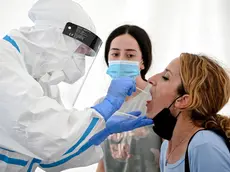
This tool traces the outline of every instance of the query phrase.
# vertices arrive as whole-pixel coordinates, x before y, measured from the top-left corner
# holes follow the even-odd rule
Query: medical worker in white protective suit
[[[90,18],[78,4],[70,0],[38,0],[29,12],[30,19],[34,22],[34,26],[30,27],[24,27],[17,30],[12,30],[4,38],[0,40],[0,134],[0,172],[6,171],[13,172],[26,172],[34,171],[38,166],[46,171],[54,171],[56,172],[75,167],[86,166],[98,162],[102,156],[102,152],[99,144],[110,134],[117,133],[152,124],[152,120],[145,117],[112,116],[113,113],[120,108],[127,95],[131,95],[135,88],[135,80],[126,77],[122,77],[112,81],[105,98],[101,103],[94,106],[83,111],[79,111],[75,109],[67,110],[61,105],[56,85],[62,81],[69,83],[73,83],[79,79],[85,72],[85,55],[95,56],[100,48],[101,42],[100,38],[95,35],[95,28]],[[129,113],[135,116],[140,115],[140,111]]]

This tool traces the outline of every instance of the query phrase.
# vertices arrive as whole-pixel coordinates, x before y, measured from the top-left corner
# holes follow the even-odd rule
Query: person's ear
[[[145,68],[143,59],[140,63],[140,70],[144,70]]]
[[[190,102],[190,96],[187,94],[184,95],[177,99],[175,103],[175,107],[179,109],[184,109],[188,107]]]

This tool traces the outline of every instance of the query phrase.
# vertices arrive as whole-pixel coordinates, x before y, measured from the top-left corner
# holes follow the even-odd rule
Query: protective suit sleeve
[[[88,166],[89,165],[99,162],[100,160],[103,156],[103,152],[100,146],[87,146],[90,147],[86,150],[82,152],[81,149],[82,147],[84,150],[85,145],[89,144],[87,143],[81,147],[79,151],[78,149],[77,151],[70,154],[71,155],[64,156],[60,159],[55,161],[45,161],[41,162],[39,167],[45,171],[48,172],[54,172],[61,171],[72,168]]]
[[[103,117],[97,112],[90,108],[83,111],[78,111],[74,109],[70,110],[67,110],[56,101],[50,98],[45,96],[41,87],[18,62],[10,61],[2,61],[0,56],[0,90],[1,100],[0,111],[1,109],[0,118],[0,127],[6,132],[7,136],[11,138],[27,150],[35,155],[42,160],[47,161],[51,159],[53,160],[58,159],[65,154],[69,154],[78,149],[83,145],[96,133],[100,131],[104,128],[105,124]],[[23,150],[14,148],[16,149],[13,150],[23,154],[27,154]],[[8,147],[8,145],[4,145],[3,146]]]

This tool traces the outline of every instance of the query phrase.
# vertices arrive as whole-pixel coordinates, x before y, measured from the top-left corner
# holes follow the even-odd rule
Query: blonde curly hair
[[[222,131],[230,141],[230,117],[224,116],[217,114],[229,100],[230,94],[230,79],[228,74],[226,70],[222,67],[214,60],[206,56],[186,53],[182,53],[180,56],[180,71],[182,82],[183,87],[185,92],[189,94],[190,98],[189,105],[187,109],[191,112],[191,118],[196,125],[201,126],[208,129],[216,129]]]

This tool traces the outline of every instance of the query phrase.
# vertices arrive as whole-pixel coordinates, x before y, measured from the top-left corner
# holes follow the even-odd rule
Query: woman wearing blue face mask
[[[134,78],[136,82],[137,91],[130,96],[126,98],[126,102],[122,106],[116,113],[123,113],[135,110],[140,110],[144,116],[146,112],[146,101],[151,99],[149,92],[151,85],[147,83],[145,76],[151,65],[152,59],[152,51],[151,42],[147,33],[140,27],[129,25],[123,25],[114,30],[109,36],[106,42],[105,49],[105,61],[108,66],[107,74],[113,79],[123,76]],[[153,132],[151,127],[143,127],[129,132],[125,132],[111,135],[103,142],[102,147],[104,151],[104,157],[98,164],[97,172],[132,172],[136,171],[147,172],[159,172],[159,151],[161,143],[161,139]]]

